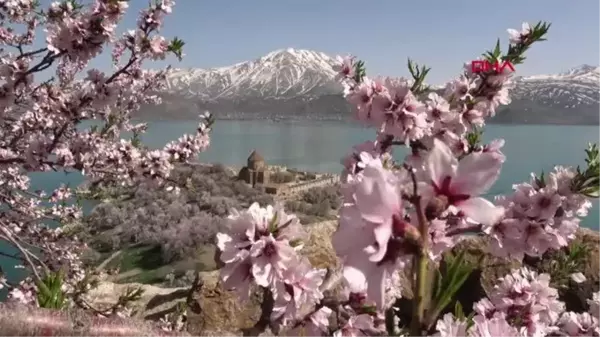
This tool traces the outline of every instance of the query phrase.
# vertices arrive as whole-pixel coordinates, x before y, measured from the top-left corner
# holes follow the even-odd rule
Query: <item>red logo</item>
[[[501,73],[508,67],[512,72],[516,71],[513,65],[510,61],[504,61],[501,63],[497,62],[491,63],[486,60],[475,60],[471,62],[471,68],[473,73],[477,73],[486,72],[493,70],[497,73]]]

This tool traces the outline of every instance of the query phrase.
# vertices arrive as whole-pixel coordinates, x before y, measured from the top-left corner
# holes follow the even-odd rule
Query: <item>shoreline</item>
[[[350,118],[299,118],[293,117],[267,118],[258,118],[250,117],[246,118],[242,117],[220,117],[215,113],[215,120],[220,121],[258,122],[264,121],[275,124],[296,123],[321,123],[325,122],[340,125],[345,125],[364,128],[363,126],[356,121]],[[597,126],[597,123],[569,123],[566,121],[541,123],[537,122],[533,123],[522,123],[494,122],[492,118],[486,125],[519,126]],[[132,118],[137,121],[154,122],[173,122],[196,121],[198,120],[191,116],[180,118],[161,118],[136,116],[138,117]]]

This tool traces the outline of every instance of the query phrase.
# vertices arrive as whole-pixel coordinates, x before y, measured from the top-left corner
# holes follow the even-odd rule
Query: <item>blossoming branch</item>
[[[17,284],[1,276],[0,285],[9,288],[9,300],[59,309],[76,304],[86,306],[78,296],[90,288],[89,277],[79,258],[84,245],[68,230],[68,224],[81,216],[81,209],[72,202],[75,191],[65,185],[50,193],[31,190],[29,173],[55,171],[80,172],[92,181],[117,181],[124,185],[132,185],[142,181],[151,181],[162,188],[178,191],[168,177],[174,164],[188,161],[209,146],[209,133],[213,118],[208,114],[202,116],[195,134],[183,136],[160,150],[147,150],[139,146],[138,136],[145,131],[147,125],[131,123],[131,114],[143,105],[161,101],[156,94],[162,87],[169,69],[154,71],[142,69],[144,61],[165,59],[170,53],[181,59],[184,42],[176,38],[169,40],[159,34],[164,18],[171,13],[174,0],[153,1],[148,8],[141,11],[135,28],[119,36],[115,31],[128,6],[128,2],[120,0],[97,0],[85,5],[73,0],[52,2],[48,8],[42,8],[39,2],[31,0],[0,1],[0,38],[2,42],[0,53],[0,186],[0,241],[14,247],[20,254],[11,257],[30,270],[31,276]],[[91,60],[107,50],[112,50],[113,71],[108,73],[92,68],[80,76]],[[64,226],[53,229],[44,224],[55,220]],[[42,31],[45,44],[37,46],[36,37]],[[121,135],[123,131],[132,132],[135,136],[128,140]],[[85,121],[91,121],[94,126],[83,128]]]
[[[458,313],[439,316],[466,278],[461,276],[461,260],[452,266],[445,288],[432,295],[427,286],[434,277],[430,267],[436,268],[445,253],[470,234],[487,235],[491,240],[492,252],[499,256],[522,260],[525,255],[539,256],[549,250],[567,246],[574,238],[581,218],[587,214],[591,204],[588,197],[598,196],[598,148],[590,145],[586,170],[558,166],[545,177],[533,175],[529,182],[516,185],[513,195],[497,197],[493,202],[482,197],[497,180],[506,157],[501,151],[505,140],[497,139],[488,144],[480,144],[486,119],[494,116],[499,106],[510,103],[509,91],[512,72],[492,70],[473,72],[469,62],[458,78],[448,83],[444,91],[434,92],[423,83],[430,68],[408,63],[413,80],[386,78],[368,78],[362,61],[348,57],[339,59],[339,78],[345,86],[344,95],[355,108],[357,120],[377,130],[377,138],[355,146],[350,154],[343,159],[342,188],[344,203],[340,211],[339,225],[331,241],[343,265],[342,273],[346,297],[341,300],[331,300],[324,295],[330,285],[327,271],[311,269],[301,254],[301,229],[295,217],[285,213],[281,205],[261,207],[256,203],[244,212],[233,211],[227,232],[219,234],[218,245],[224,267],[221,273],[224,287],[238,290],[242,299],[258,285],[273,304],[267,307],[270,320],[261,327],[291,334],[349,336],[393,335],[490,336],[529,336],[598,334],[598,320],[589,313],[566,312],[546,274],[537,274],[524,267],[502,278],[492,294],[475,305],[473,317],[463,317]],[[509,30],[510,44],[504,55],[498,42],[493,50],[484,55],[486,62],[523,63],[525,51],[536,42],[543,41],[550,25],[538,22],[534,27],[524,23],[522,31]],[[405,269],[413,276],[411,322],[390,321],[388,312],[401,294],[398,273]],[[412,152],[398,162],[391,155],[393,146],[408,146]],[[596,293],[591,306],[597,306]]]

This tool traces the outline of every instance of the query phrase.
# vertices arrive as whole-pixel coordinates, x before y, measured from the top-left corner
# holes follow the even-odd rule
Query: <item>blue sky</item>
[[[518,75],[527,75],[559,72],[584,63],[598,65],[600,37],[599,32],[600,0],[506,0],[502,1],[442,0],[416,0],[412,1],[392,0],[277,0],[177,0],[173,14],[167,19],[163,34],[167,36],[178,36],[186,42],[184,60],[180,62],[173,58],[170,63],[178,67],[199,67],[203,68],[223,66],[259,57],[273,50],[290,47],[317,50],[333,55],[351,53],[364,60],[370,75],[407,75],[406,63],[407,56],[433,67],[429,83],[438,83],[449,79],[458,73],[462,64],[471,60],[494,45],[496,38],[500,37],[502,42],[507,42],[506,28],[519,28],[523,21],[533,22],[544,20],[553,22],[547,41],[537,44],[528,54],[528,62],[517,68]],[[134,26],[138,12],[148,1],[132,0],[130,10],[124,22],[124,28]]]

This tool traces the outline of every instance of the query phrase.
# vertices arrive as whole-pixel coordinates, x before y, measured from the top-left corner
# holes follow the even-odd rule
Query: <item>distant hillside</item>
[[[341,86],[336,81],[332,66],[336,63],[335,59],[323,53],[306,50],[285,49],[272,52],[256,60],[239,63],[233,66],[211,69],[177,69],[168,79],[167,89],[160,94],[165,102],[160,106],[146,107],[139,114],[145,118],[160,119],[194,119],[200,111],[209,110],[218,118],[229,119],[308,119],[345,120],[352,117],[351,109],[341,95]],[[555,75],[542,75],[514,78],[515,86],[511,93],[512,103],[500,111],[491,123],[533,124],[599,124],[600,94],[600,67],[583,65]]]

